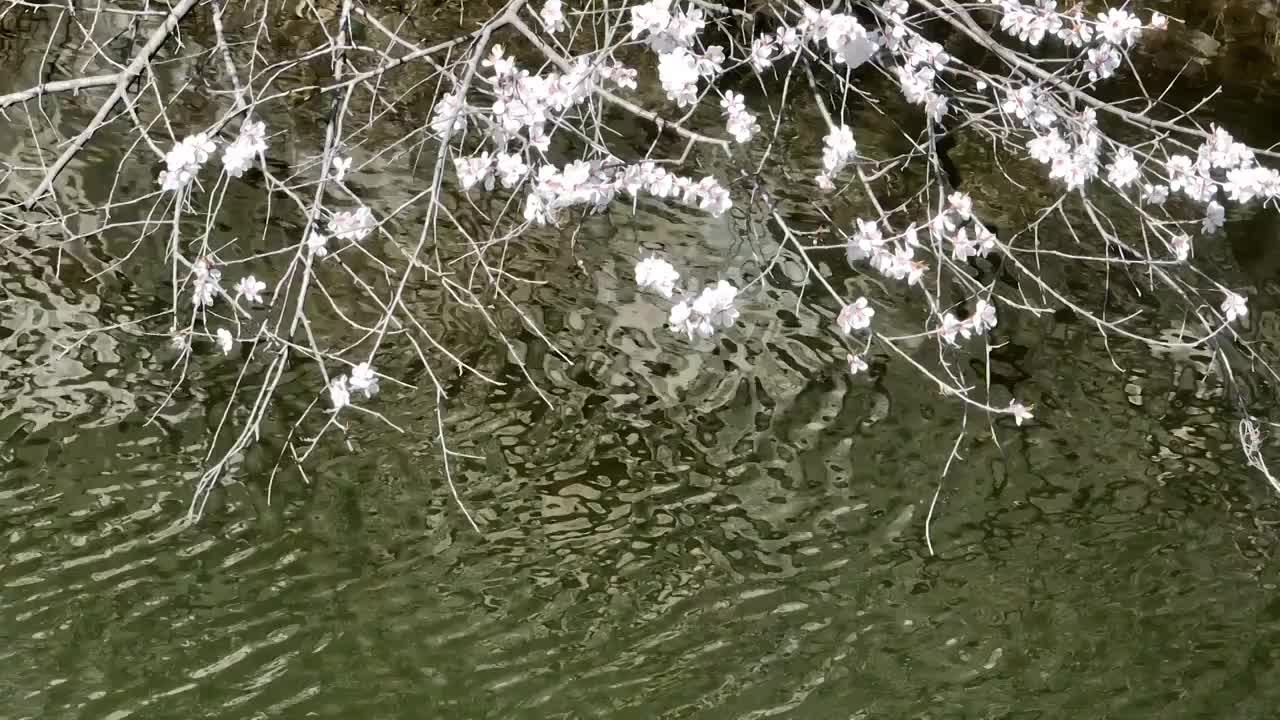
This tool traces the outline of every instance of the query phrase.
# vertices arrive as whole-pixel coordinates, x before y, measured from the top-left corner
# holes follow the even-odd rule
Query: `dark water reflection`
[[[167,392],[167,355],[158,341],[127,332],[104,334],[61,358],[68,333],[118,323],[155,304],[140,290],[102,288],[66,264],[57,279],[46,256],[5,260],[0,288],[0,716],[17,718],[366,717],[531,718],[1135,718],[1274,717],[1280,625],[1274,498],[1239,462],[1231,416],[1214,386],[1197,383],[1196,358],[1168,359],[1119,344],[1106,349],[1089,326],[1007,323],[1011,344],[992,360],[996,384],[1038,405],[1036,424],[996,427],[997,445],[972,417],[976,438],[944,487],[926,548],[925,517],[960,416],[899,363],[878,368],[875,380],[850,380],[839,370],[844,351],[808,311],[792,315],[797,299],[783,282],[747,307],[740,327],[711,350],[692,351],[663,329],[664,309],[633,291],[629,275],[637,243],[661,247],[704,277],[738,266],[749,251],[720,223],[654,211],[579,245],[580,271],[551,243],[524,260],[573,280],[531,292],[528,302],[570,363],[524,336],[526,358],[554,407],[517,382],[498,388],[463,384],[451,407],[450,430],[460,448],[486,459],[462,463],[457,479],[484,535],[469,530],[442,484],[428,394],[385,394],[382,399],[413,432],[406,438],[358,423],[351,456],[333,452],[311,468],[312,485],[283,480],[267,505],[262,477],[220,491],[214,510],[195,528],[180,522],[233,368],[204,368],[155,425],[142,422]],[[502,378],[518,380],[520,371],[487,344],[468,349]]]

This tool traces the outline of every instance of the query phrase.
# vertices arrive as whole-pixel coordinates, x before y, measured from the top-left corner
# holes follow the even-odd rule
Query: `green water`
[[[237,483],[218,489],[203,521],[191,527],[182,520],[237,367],[204,362],[152,424],[145,423],[170,391],[172,353],[163,340],[131,329],[97,334],[65,353],[68,338],[164,308],[145,278],[87,279],[92,258],[33,251],[39,239],[15,238],[0,250],[0,711],[1,718],[852,718],[1274,718],[1280,698],[1280,579],[1275,560],[1280,508],[1260,477],[1244,468],[1233,440],[1235,418],[1198,356],[1161,358],[1128,343],[1104,345],[1089,325],[1003,319],[990,370],[996,390],[1036,403],[1037,421],[1024,428],[969,417],[970,438],[926,519],[961,415],[901,363],[875,362],[871,378],[850,379],[841,369],[845,349],[819,321],[821,297],[797,292],[803,270],[784,263],[770,291],[749,298],[739,328],[696,352],[664,330],[665,307],[633,291],[630,269],[639,247],[662,249],[699,276],[732,275],[749,254],[728,223],[644,207],[592,226],[570,251],[552,237],[531,241],[520,263],[550,283],[524,298],[567,362],[526,332],[519,349],[553,406],[545,405],[498,346],[449,313],[432,315],[466,357],[509,382],[501,388],[454,380],[447,427],[457,448],[485,459],[460,461],[455,479],[482,532],[470,529],[442,481],[430,389],[383,392],[378,406],[410,431],[399,436],[374,423],[353,423],[351,453],[335,443],[300,475],[282,474],[268,497],[262,459],[249,456]],[[118,149],[108,133],[72,171],[90,200]],[[301,408],[313,398],[315,380],[302,373],[284,401]],[[27,59],[45,47],[10,31],[8,51]],[[370,202],[393,197],[395,178],[369,179]],[[7,161],[29,158],[31,139],[10,136]],[[71,127],[94,109],[69,105],[58,120]],[[410,355],[386,360],[419,381]],[[1260,327],[1273,327],[1275,310],[1258,310]],[[892,305],[876,319],[897,322]]]

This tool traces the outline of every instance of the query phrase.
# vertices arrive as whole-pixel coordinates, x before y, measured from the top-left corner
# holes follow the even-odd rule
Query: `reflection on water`
[[[77,335],[145,314],[154,302],[142,288],[102,288],[66,261],[55,277],[52,256],[6,257],[0,289],[0,715],[17,718],[366,717],[527,718],[872,718],[1201,717],[1273,718],[1280,625],[1274,499],[1240,464],[1229,414],[1194,358],[1155,357],[1123,345],[1105,348],[1091,328],[1066,322],[1002,327],[1012,342],[991,357],[997,390],[1037,403],[1037,423],[1021,428],[969,418],[974,438],[943,487],[925,542],[926,518],[959,414],[899,363],[876,364],[871,380],[842,374],[843,347],[816,323],[826,310],[798,305],[780,270],[777,288],[748,307],[738,330],[696,352],[663,329],[664,308],[633,291],[628,274],[637,243],[661,247],[701,277],[713,277],[744,260],[727,227],[696,217],[646,211],[577,250],[578,267],[551,243],[521,261],[573,280],[539,288],[526,300],[569,363],[527,335],[522,350],[551,407],[520,382],[521,371],[488,344],[467,349],[507,386],[462,385],[450,408],[450,429],[458,448],[485,458],[462,464],[457,480],[484,533],[470,531],[442,484],[428,401],[412,393],[379,396],[413,432],[401,438],[370,424],[355,427],[353,455],[334,453],[312,467],[310,487],[295,476],[279,482],[268,505],[262,476],[219,490],[214,507],[195,528],[180,523],[234,368],[196,368],[190,387],[150,426],[143,422],[168,393],[168,357],[160,343],[124,328],[67,349]]]
[[[1162,359],[1115,347],[1120,375],[1089,328],[1066,324],[1036,328],[1043,340],[1004,349],[992,367],[1043,408],[1036,425],[975,442],[945,485],[931,531],[936,557],[925,547],[924,520],[956,412],[892,363],[874,381],[850,381],[829,336],[772,308],[795,306],[785,291],[747,313],[742,328],[711,349],[692,352],[662,329],[663,310],[630,289],[620,245],[584,249],[592,283],[563,283],[535,299],[555,342],[576,360],[571,365],[527,340],[529,359],[554,408],[518,386],[468,388],[453,402],[452,431],[464,448],[487,458],[464,466],[458,479],[485,535],[471,533],[444,491],[428,433],[405,439],[368,427],[356,433],[360,452],[323,461],[310,487],[285,482],[269,507],[256,483],[222,490],[220,507],[195,528],[179,524],[219,399],[215,387],[178,405],[191,411],[144,427],[139,416],[162,397],[164,365],[152,339],[103,335],[57,359],[67,332],[97,327],[126,312],[130,298],[95,298],[93,285],[63,285],[38,260],[4,280],[4,456],[0,474],[0,673],[10,717],[398,717],[1059,717],[1072,712],[1097,717],[1212,717],[1225,700],[1243,717],[1269,717],[1280,617],[1270,499],[1239,465],[1218,397]]]

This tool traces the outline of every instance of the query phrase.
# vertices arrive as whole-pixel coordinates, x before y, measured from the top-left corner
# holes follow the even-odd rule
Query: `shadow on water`
[[[426,393],[382,396],[413,429],[406,437],[357,423],[352,454],[331,453],[310,470],[311,486],[290,477],[267,504],[260,477],[219,491],[218,506],[195,528],[180,524],[232,368],[206,367],[151,426],[142,422],[168,392],[168,354],[156,340],[128,332],[102,333],[63,357],[69,332],[104,328],[155,304],[141,287],[101,289],[66,261],[55,278],[52,255],[7,259],[0,285],[0,689],[5,717],[180,718],[200,717],[715,718],[1132,718],[1273,717],[1280,627],[1274,500],[1240,462],[1231,417],[1199,357],[1155,357],[1133,346],[1105,347],[1090,327],[1066,321],[1002,325],[1010,343],[992,357],[993,383],[1038,405],[1036,423],[976,436],[943,488],[926,547],[925,518],[959,415],[900,364],[876,363],[871,381],[842,374],[843,349],[818,323],[818,297],[794,295],[802,271],[784,264],[774,288],[747,307],[738,329],[711,347],[692,349],[664,329],[665,308],[634,292],[629,275],[636,245],[662,249],[702,277],[735,267],[733,229],[697,216],[644,207],[576,250],[587,277],[542,287],[527,300],[571,364],[522,337],[535,378],[555,401],[550,408],[516,382],[499,388],[464,385],[451,406],[450,428],[461,448],[486,458],[461,465],[458,480],[484,534],[466,528],[442,483]],[[551,242],[526,261],[568,275],[562,251]],[[519,371],[486,345],[467,349],[513,380]]]

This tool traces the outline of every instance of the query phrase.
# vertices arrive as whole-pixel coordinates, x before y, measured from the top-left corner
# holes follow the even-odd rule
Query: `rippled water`
[[[960,415],[900,363],[876,364],[871,381],[840,372],[844,349],[816,325],[819,298],[792,294],[800,270],[784,267],[770,296],[756,296],[737,331],[695,353],[663,329],[664,309],[632,290],[628,274],[637,244],[663,248],[703,276],[725,271],[751,252],[733,241],[731,225],[649,211],[579,246],[575,263],[550,244],[525,260],[561,280],[528,298],[568,363],[527,335],[527,362],[554,402],[550,409],[518,381],[499,388],[462,385],[449,413],[457,446],[487,458],[462,465],[457,481],[483,532],[469,529],[442,483],[427,396],[380,395],[417,432],[395,437],[372,425],[356,427],[353,454],[331,453],[310,470],[311,486],[294,476],[278,483],[268,505],[262,476],[220,490],[200,525],[181,523],[208,439],[227,399],[218,379],[235,368],[207,370],[150,426],[143,422],[170,389],[163,341],[126,330],[97,334],[65,353],[67,340],[155,310],[144,286],[90,283],[74,259],[29,253],[29,238],[4,249],[0,294],[0,714],[4,718],[378,717],[518,718],[1143,718],[1274,718],[1280,635],[1275,501],[1240,462],[1229,413],[1213,384],[1199,383],[1202,357],[1162,358],[1120,343],[1106,349],[1089,326],[1060,321],[1005,327],[1010,343],[992,358],[993,384],[1037,404],[1037,421],[1026,428],[970,426],[975,438],[943,486],[926,539],[926,518]],[[520,372],[486,344],[472,352],[514,382]]]

